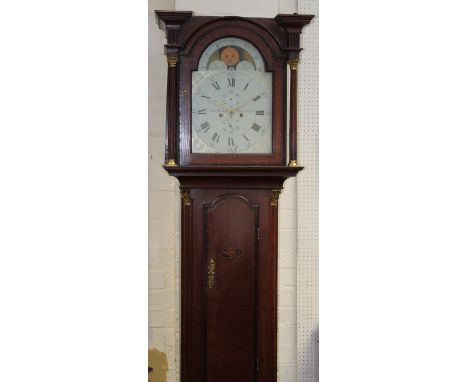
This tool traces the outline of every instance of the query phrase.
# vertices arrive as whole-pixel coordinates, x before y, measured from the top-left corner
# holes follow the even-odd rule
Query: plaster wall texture
[[[177,243],[175,234],[178,224],[176,210],[179,200],[177,196],[176,180],[165,173],[161,166],[164,162],[167,62],[164,53],[164,47],[165,39],[164,34],[156,25],[154,10],[159,9],[174,10],[174,0],[150,0],[148,11],[149,55],[149,87],[148,91],[149,97],[148,115],[149,121],[149,257],[149,312],[148,316],[149,330],[149,349],[155,349],[164,355],[167,362],[156,366],[166,369],[156,371],[163,381],[172,382],[177,381],[178,357],[178,347],[176,343],[176,310],[179,304],[178,291],[176,285],[176,269],[179,265],[176,261],[176,253]]]
[[[167,64],[164,55],[164,33],[157,28],[153,11],[157,9],[174,10],[189,10],[199,15],[230,15],[272,17],[279,13],[292,13],[297,11],[297,0],[263,0],[256,2],[241,0],[237,2],[228,2],[209,0],[150,0],[148,12],[149,46],[149,288],[149,348],[154,348],[167,354],[167,382],[179,381],[180,317],[180,198],[177,180],[167,175],[161,166],[164,161],[165,129],[165,107]],[[297,255],[298,249],[297,218],[298,183],[296,177],[286,181],[279,202],[279,222],[278,329],[278,381],[283,382],[292,382],[297,380]]]
[[[319,159],[318,155],[319,117],[318,99],[319,93],[318,81],[319,77],[318,65],[319,55],[319,0],[298,0],[298,12],[315,15],[311,24],[304,28],[301,38],[302,48],[298,77],[298,157],[300,162],[305,168],[297,179],[297,197],[299,208],[297,216],[298,225],[297,240],[298,245],[297,258],[297,378],[293,381],[302,382],[319,382],[319,292],[318,283],[319,277],[318,270],[319,266],[318,227],[318,195]]]

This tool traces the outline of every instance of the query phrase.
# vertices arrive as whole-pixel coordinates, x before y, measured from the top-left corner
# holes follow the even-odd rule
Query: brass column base
[[[177,166],[177,164],[174,159],[168,159],[165,165],[168,166]]]
[[[298,165],[297,161],[295,160],[290,160],[288,166],[295,167],[299,166]]]

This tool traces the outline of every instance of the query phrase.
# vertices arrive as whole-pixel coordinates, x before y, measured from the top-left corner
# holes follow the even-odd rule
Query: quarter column
[[[164,31],[167,39],[167,44],[165,44],[165,53],[167,57],[168,67],[167,88],[166,111],[166,143],[165,166],[177,166],[178,152],[178,143],[177,138],[179,121],[178,114],[178,99],[179,93],[178,82],[178,71],[180,40],[180,32],[183,26],[192,16],[192,12],[155,11],[156,19],[160,29]]]
[[[166,111],[167,115],[167,132],[166,130],[167,138],[167,142],[166,165],[171,166],[177,166],[176,158],[177,136],[178,119],[177,110],[178,99],[177,84],[177,71],[178,55],[167,55],[168,66],[167,89]]]
[[[302,49],[300,46],[300,35],[304,26],[310,23],[314,16],[313,15],[287,14],[280,14],[275,17],[276,22],[283,27],[287,35],[286,48],[289,67],[290,65],[290,110],[289,133],[289,161],[288,166],[298,166],[297,151],[297,74],[299,59],[299,54]]]
[[[289,138],[289,166],[297,166],[297,100],[297,71],[299,59],[291,59],[288,61],[290,68],[290,115]]]

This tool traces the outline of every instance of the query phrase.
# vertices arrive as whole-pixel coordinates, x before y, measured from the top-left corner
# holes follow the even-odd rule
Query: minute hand
[[[242,108],[247,105],[255,99],[256,97],[252,98],[248,98],[250,99],[246,101],[248,102],[245,102],[242,104],[238,106],[237,106],[236,110],[238,110]]]

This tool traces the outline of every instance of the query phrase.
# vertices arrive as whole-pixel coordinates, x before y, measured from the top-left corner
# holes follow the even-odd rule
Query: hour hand
[[[223,111],[228,111],[229,108],[227,104],[222,100],[223,101],[212,101],[215,103],[216,107],[217,107]]]

